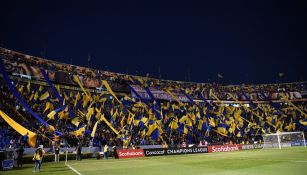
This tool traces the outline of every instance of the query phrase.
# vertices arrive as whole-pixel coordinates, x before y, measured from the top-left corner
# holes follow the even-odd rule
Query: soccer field
[[[96,160],[94,159],[78,161],[69,161],[67,166],[62,162],[57,164],[53,163],[43,163],[43,172],[36,172],[35,174],[43,174],[48,175],[52,174],[71,175],[75,174],[88,175],[96,175],[100,174],[107,175],[159,175],[163,174],[168,175],[185,175],[189,174],[193,175],[212,174],[246,174],[250,175],[254,174],[285,175],[307,174],[307,148],[303,147],[296,147],[279,150],[277,149],[263,150],[254,150],[235,152],[186,155],[142,158],[136,159],[122,159]],[[0,174],[7,175],[24,175],[33,174],[32,169],[33,165],[28,164],[22,169],[7,171],[0,171]]]

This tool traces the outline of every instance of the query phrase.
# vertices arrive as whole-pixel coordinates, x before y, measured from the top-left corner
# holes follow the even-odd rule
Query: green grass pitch
[[[150,157],[134,159],[120,159],[98,160],[94,159],[78,161],[68,161],[68,164],[80,174],[83,175],[162,175],[186,175],[227,174],[233,174],[238,175],[242,174],[251,175],[255,174],[260,175],[307,175],[307,148],[303,147],[293,147],[291,148],[286,148],[281,150],[275,149],[252,150],[236,152],[199,154],[187,155]],[[7,171],[0,171],[0,175],[27,175],[32,174],[49,175],[53,174],[66,175],[76,175],[78,174],[64,164],[64,162],[58,163],[43,163],[43,171],[34,173],[32,172],[33,164],[26,164],[22,169],[18,169]]]

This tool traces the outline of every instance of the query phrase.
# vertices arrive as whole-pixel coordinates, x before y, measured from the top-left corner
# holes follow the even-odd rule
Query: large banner
[[[145,156],[155,156],[172,155],[189,154],[206,153],[208,153],[208,148],[206,147],[193,147],[191,148],[164,148],[148,149],[144,149],[144,152]]]
[[[264,94],[268,99],[273,100],[277,100],[282,98],[282,94],[286,95],[286,97],[290,100],[301,99],[302,97],[301,93],[299,92],[284,92],[280,93],[278,92],[262,93],[258,93],[254,92],[252,93],[248,93],[249,98],[253,101],[256,100],[261,100],[265,101],[267,99],[262,95]],[[232,94],[237,98],[240,100],[244,100],[242,101],[248,100],[244,95],[236,96],[238,95]]]
[[[249,93],[248,95],[251,100],[255,100],[266,101],[265,96],[264,98],[263,94],[271,100],[276,100],[281,99],[281,93],[277,93],[273,92],[274,93]],[[152,88],[150,88],[151,93],[153,94],[154,98],[162,100],[174,101],[177,99],[175,99],[168,93],[164,91]],[[151,99],[149,94],[146,91],[146,90],[139,86],[135,85],[131,85],[133,88],[142,98],[147,99]],[[302,97],[301,93],[299,92],[286,92],[285,94],[288,98],[290,100],[301,99]],[[182,102],[189,102],[189,100],[184,94],[178,93],[172,93]],[[240,100],[247,101],[246,97],[244,95],[238,96],[235,94],[233,94],[234,96]],[[132,91],[131,94],[133,98],[138,98]],[[210,97],[210,99],[214,99],[214,97]]]
[[[266,101],[266,98],[262,95],[265,95],[268,99],[273,100],[278,100],[282,98],[281,94],[287,95],[285,96],[290,100],[300,99],[302,98],[302,94],[299,92],[288,92],[284,93],[274,92],[266,93],[268,92],[263,93],[259,93],[253,92],[247,94],[252,101],[256,100],[261,101]],[[245,96],[241,94],[242,95],[231,94],[234,95],[238,100],[243,101],[249,100],[245,97]],[[214,97],[209,97],[212,98]]]
[[[144,153],[143,149],[119,149],[121,150],[117,150],[117,154],[119,159],[127,158],[131,158],[144,157]]]
[[[73,80],[72,76],[74,73],[77,74],[80,81],[84,87],[89,88],[98,88],[103,86],[101,79],[106,79],[107,75],[111,74],[110,72],[100,71],[93,71],[92,69],[88,69],[84,67],[74,66],[72,65],[68,66],[63,64],[55,63],[50,63],[50,61],[42,60],[38,60],[36,64],[30,65],[24,60],[19,62],[14,62],[16,61],[6,59],[2,59],[7,72],[13,75],[28,77],[30,79],[45,80],[40,70],[40,67],[35,65],[44,65],[48,64],[50,69],[46,69],[48,77],[50,81],[59,83],[64,84],[73,85],[77,85]],[[110,85],[114,91],[120,91],[129,92],[129,89],[123,84],[112,81]],[[69,68],[68,67],[74,70],[61,71],[63,69]],[[88,74],[84,74],[85,71]]]
[[[242,150],[242,145],[238,144],[236,145],[222,145],[208,146],[208,151],[209,153],[220,152],[225,152],[238,151]]]
[[[164,91],[159,90],[150,88],[150,90],[153,95],[156,99],[172,101],[177,101],[171,97],[171,95]],[[143,98],[146,99],[150,99],[150,97],[148,93],[147,93],[145,89],[144,89],[139,86],[131,85],[136,92]],[[187,97],[185,95],[178,93],[173,93],[179,100],[183,102],[187,102],[189,101]],[[132,91],[131,93],[133,98],[138,98]]]

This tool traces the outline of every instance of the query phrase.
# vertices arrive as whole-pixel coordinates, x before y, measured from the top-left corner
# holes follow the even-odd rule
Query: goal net
[[[306,148],[306,143],[305,139],[304,132],[277,132],[279,133],[265,134],[262,135],[263,139],[263,148],[277,148],[281,149],[285,147],[298,146],[305,146]]]

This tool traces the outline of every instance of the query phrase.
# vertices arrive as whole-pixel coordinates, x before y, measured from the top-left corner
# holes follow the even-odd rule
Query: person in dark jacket
[[[23,158],[24,150],[23,146],[19,146],[21,147],[16,151],[17,153],[17,167],[20,167],[18,166],[22,167],[23,165]]]
[[[81,162],[82,156],[81,157],[82,150],[82,145],[80,144],[79,143],[76,149],[76,160],[80,160]]]
[[[59,162],[59,158],[60,148],[58,145],[55,147],[55,162]]]
[[[114,159],[117,159],[118,158],[117,154],[117,150],[116,145],[113,145],[112,149],[112,153],[114,154],[112,154]]]

